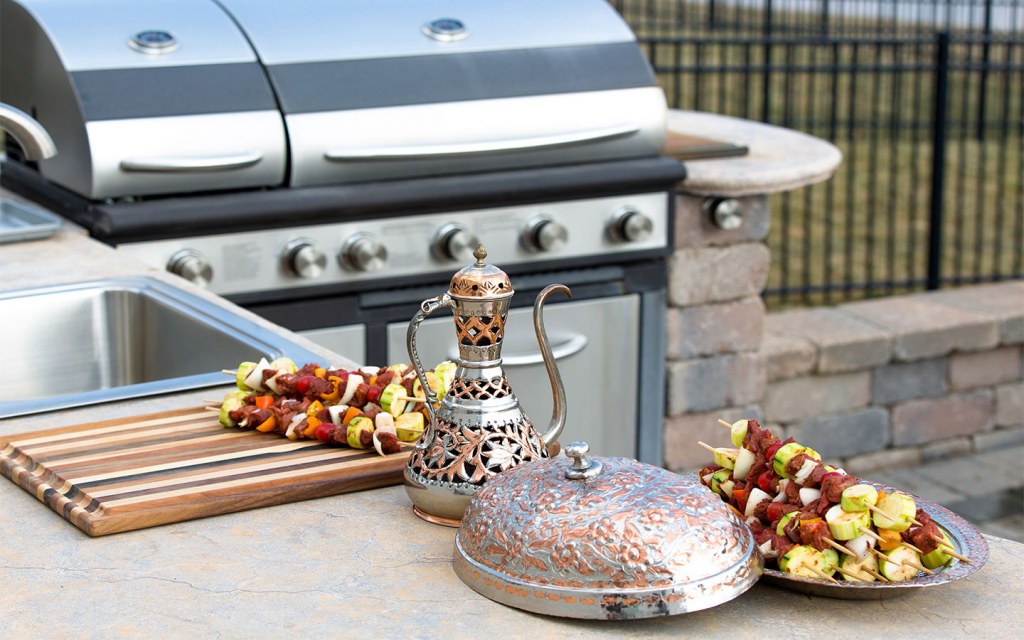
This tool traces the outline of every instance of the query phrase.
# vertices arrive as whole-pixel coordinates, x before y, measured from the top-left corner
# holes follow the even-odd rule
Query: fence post
[[[771,76],[771,64],[773,48],[771,40],[773,29],[773,0],[766,0],[764,10],[763,35],[764,33],[764,61],[762,95],[762,121],[768,123],[770,119],[771,110],[770,106]]]
[[[985,0],[984,20],[983,25],[982,60],[979,83],[979,95],[977,125],[977,137],[979,141],[984,141],[987,105],[987,93],[988,75],[991,57],[992,15],[992,0]]]
[[[926,289],[933,290],[938,289],[941,283],[941,276],[944,194],[945,186],[948,107],[948,86],[950,43],[949,33],[944,31],[937,34],[936,64],[935,69],[933,111],[931,186],[930,194],[929,237]]]

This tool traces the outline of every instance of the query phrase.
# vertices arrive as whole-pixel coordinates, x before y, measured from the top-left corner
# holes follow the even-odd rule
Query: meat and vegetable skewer
[[[362,367],[353,371],[311,363],[299,368],[289,358],[279,358],[269,363],[265,358],[257,362],[242,362],[236,371],[224,371],[235,377],[237,389],[226,394],[217,408],[221,425],[284,435],[290,439],[317,439],[324,443],[361,449],[373,448],[381,455],[400,452],[402,442],[415,442],[424,430],[426,395],[413,369],[406,364],[398,364],[387,367]],[[439,397],[444,395],[454,379],[455,363],[443,362],[424,375],[431,389]]]
[[[872,496],[868,500],[869,494],[864,492],[863,497],[865,508],[880,516],[883,520],[892,521],[882,527],[900,532],[912,525],[919,527],[924,526],[924,522],[916,518],[916,508],[912,499],[902,494],[897,493],[890,496],[884,505],[875,503],[881,501]],[[746,433],[748,420],[741,420],[732,424],[720,419],[719,423],[729,428],[733,443],[740,447]],[[957,554],[949,541],[934,527],[927,529],[928,535],[932,536],[934,540],[954,553],[953,557],[969,563],[969,558]],[[869,485],[861,484],[858,490],[874,492],[873,488]],[[802,471],[814,470],[814,466],[805,461]],[[797,480],[802,484],[803,480],[798,473]],[[853,510],[846,507],[844,500],[844,509],[848,511]],[[791,443],[795,447],[799,447],[796,443]],[[821,466],[820,457],[817,466]]]
[[[713,463],[700,470],[700,480],[732,505],[753,530],[757,544],[765,558],[776,560],[781,571],[816,578],[837,573],[847,580],[873,581],[878,580],[898,581],[913,578],[919,571],[927,573],[956,559],[968,560],[953,551],[952,544],[922,510],[918,510],[912,498],[900,493],[887,494],[823,462],[819,453],[794,441],[793,437],[782,441],[754,420],[741,420],[731,424],[720,420],[729,430],[733,448],[715,448],[702,442],[698,443],[713,454]]]

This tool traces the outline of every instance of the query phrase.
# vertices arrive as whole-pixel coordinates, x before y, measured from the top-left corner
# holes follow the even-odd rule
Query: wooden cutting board
[[[383,457],[375,452],[326,446],[316,441],[292,441],[278,435],[224,428],[217,423],[217,415],[201,407],[131,418],[107,421],[13,436],[0,436],[0,472],[92,537],[186,520],[401,483],[411,444],[401,452]]]

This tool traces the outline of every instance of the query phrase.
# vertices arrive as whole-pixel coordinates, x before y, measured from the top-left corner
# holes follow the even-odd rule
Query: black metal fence
[[[1024,0],[706,0],[702,2],[621,0],[613,3],[640,36],[672,107],[740,116],[805,131],[834,142],[844,153],[844,163],[832,180],[803,190],[773,196],[772,266],[765,298],[771,306],[823,303],[965,283],[1024,277]]]

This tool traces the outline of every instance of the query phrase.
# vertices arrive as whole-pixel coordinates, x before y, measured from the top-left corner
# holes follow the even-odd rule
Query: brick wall
[[[763,242],[768,226],[768,210],[764,197],[741,198],[745,223],[735,231],[719,231],[701,209],[702,198],[684,195],[679,200],[676,251],[670,262],[667,349],[667,402],[665,424],[665,465],[672,470],[688,470],[707,463],[707,455],[695,441],[724,445],[729,441],[717,419],[757,418],[784,437],[791,435],[855,474],[891,466],[902,466],[1024,442],[1024,282],[1017,281],[872,300],[829,307],[766,314],[758,293],[763,288],[770,258]]]

